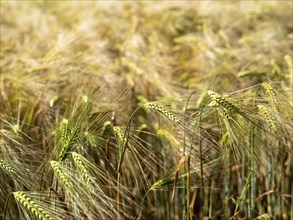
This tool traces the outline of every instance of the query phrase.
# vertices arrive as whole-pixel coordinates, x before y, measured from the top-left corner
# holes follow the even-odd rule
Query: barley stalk
[[[14,192],[13,194],[15,198],[15,200],[25,207],[28,210],[38,219],[41,220],[54,220],[54,218],[52,217],[43,209],[34,201],[28,196],[23,192]]]

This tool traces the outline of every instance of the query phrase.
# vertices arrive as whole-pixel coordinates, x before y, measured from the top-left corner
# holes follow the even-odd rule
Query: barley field
[[[108,220],[166,220],[251,219],[293,220],[293,17],[293,1],[286,0],[152,1],[97,1],[1,0],[0,77],[0,217],[4,220]]]

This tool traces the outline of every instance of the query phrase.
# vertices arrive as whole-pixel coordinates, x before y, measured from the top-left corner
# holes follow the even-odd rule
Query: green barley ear
[[[4,171],[5,172],[10,176],[16,175],[15,174],[15,172],[13,168],[4,161],[5,160],[0,159],[0,169],[1,167]]]
[[[56,105],[60,100],[60,97],[56,95],[52,97],[49,102],[50,107],[52,107]]]
[[[88,189],[92,191],[94,188],[93,189],[94,184],[91,176],[90,176],[88,171],[85,165],[82,160],[82,156],[75,152],[72,152],[71,154],[75,164],[79,171],[82,177],[85,182]]]
[[[277,127],[275,123],[275,122],[272,110],[263,105],[258,105],[258,107],[260,115],[264,116],[265,119],[268,125],[269,129],[270,130],[276,132],[278,132]]]
[[[266,93],[268,97],[268,100],[271,105],[274,109],[275,110],[277,111],[278,110],[277,105],[278,107],[278,102],[277,100],[276,93],[273,89],[269,83],[265,82],[261,84],[263,85],[262,86]]]
[[[264,72],[260,72],[252,70],[244,70],[246,71],[242,71],[237,74],[237,77],[241,78],[246,77],[259,77],[264,76],[267,74]]]
[[[71,126],[70,126],[68,121],[67,119],[63,119],[60,125],[61,137],[62,140],[65,144],[68,140],[71,132]]]
[[[156,105],[157,104],[152,103],[148,103],[147,105],[146,103],[146,106],[152,109],[156,110],[164,115],[169,119],[175,123],[176,124],[180,124],[180,120],[173,114],[166,110],[164,107]]]
[[[126,139],[124,136],[124,131],[121,131],[123,130],[119,127],[118,126],[114,126],[113,129],[116,136],[118,140],[121,144],[126,143],[127,140]]]
[[[161,179],[156,182],[151,186],[150,190],[156,190],[161,188],[165,186],[169,186],[173,185],[174,179],[175,181],[175,176],[169,176],[166,178]]]
[[[235,104],[231,101],[210,90],[208,90],[208,94],[212,100],[212,101],[210,104],[210,106],[215,106],[220,109],[220,110],[227,119],[232,119],[232,117],[230,117],[236,113],[243,114],[242,110]]]
[[[179,163],[170,169],[168,170],[167,174],[163,177],[161,178],[157,181],[151,186],[150,190],[156,190],[166,186],[170,186],[172,185],[174,190],[174,183],[176,183],[179,177],[179,173],[182,169],[185,162],[188,158],[189,157],[185,155],[180,159]]]
[[[166,138],[171,144],[176,144],[174,145],[178,144],[178,142],[174,136],[169,132],[168,131],[163,129],[159,129],[157,132],[157,134],[158,136]]]
[[[78,128],[72,129],[67,119],[63,119],[60,125],[59,129],[61,136],[61,143],[60,143],[62,146],[58,159],[58,161],[63,161],[66,157],[68,152],[69,153],[75,145],[76,144],[79,131],[79,129]]]
[[[211,98],[212,100],[216,102],[216,103],[219,107],[227,109],[230,113],[240,113],[241,111],[241,109],[232,102],[229,100],[210,90],[208,90],[208,94]]]
[[[54,220],[56,219],[52,217],[34,201],[28,196],[23,192],[19,191],[21,192],[14,192],[13,194],[16,201],[27,210],[34,215],[37,219],[42,220]]]
[[[50,162],[50,163],[55,175],[61,182],[65,187],[71,189],[73,185],[70,179],[69,178],[64,172],[59,162],[53,161]]]
[[[107,128],[111,126],[111,122],[109,121],[105,121],[107,122],[104,122],[100,132],[101,135],[105,135],[104,134],[107,129]]]

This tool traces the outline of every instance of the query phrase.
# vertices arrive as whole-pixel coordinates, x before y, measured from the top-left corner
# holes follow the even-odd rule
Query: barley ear
[[[87,188],[92,191],[94,188],[93,186],[94,184],[91,177],[90,176],[88,171],[82,160],[82,156],[75,152],[72,152],[71,154],[74,161],[74,162],[78,168],[81,175],[86,184]]]
[[[4,160],[0,159],[0,166],[7,174],[11,176],[15,174],[15,172],[13,168],[6,163],[5,162]]]
[[[65,187],[70,189],[71,187],[72,189],[72,183],[70,179],[68,177],[64,172],[61,167],[61,166],[58,162],[54,161],[51,161],[50,163],[52,168],[53,168],[54,173],[58,180],[59,179]]]
[[[148,103],[147,105],[146,103],[146,106],[155,110],[156,110],[164,115],[169,119],[175,123],[176,124],[180,123],[180,121],[176,116],[165,109],[164,107],[156,105],[157,104],[152,103]]]
[[[36,217],[37,219],[42,220],[54,220],[56,219],[52,217],[43,209],[34,201],[28,196],[23,192],[14,192],[13,194],[16,201],[24,207]]]
[[[278,132],[277,127],[275,123],[275,122],[272,111],[270,109],[263,105],[258,105],[258,110],[259,108],[260,115],[264,116],[264,117],[266,121],[269,126],[269,130],[276,132]]]
[[[244,114],[242,110],[235,104],[226,98],[221,96],[218,94],[210,90],[208,90],[208,94],[212,100],[211,104],[209,105],[214,106],[216,106],[223,114],[227,119],[232,119],[232,117],[231,116],[236,113],[238,113],[244,116]]]
[[[60,161],[64,161],[62,160],[66,159],[67,153],[69,153],[75,145],[77,140],[78,132],[79,134],[79,130],[78,128],[72,129],[67,119],[63,119],[60,125],[60,128],[59,128],[61,135],[61,143],[60,143],[62,146],[58,159]]]
[[[264,82],[263,81],[262,86],[266,93],[267,94],[269,103],[271,104],[274,109],[275,110],[277,111],[278,110],[277,105],[278,107],[278,101],[276,96],[276,92],[275,92],[270,84],[266,82]]]
[[[127,140],[126,139],[124,136],[124,133],[120,127],[116,126],[114,126],[113,129],[116,136],[118,140],[121,144],[126,143]]]

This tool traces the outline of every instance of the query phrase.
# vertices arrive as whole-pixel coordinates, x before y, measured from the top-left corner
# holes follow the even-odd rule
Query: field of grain
[[[288,220],[293,218],[293,48],[293,2],[289,0],[243,1],[232,0],[206,1],[29,1],[1,0],[0,53],[0,218],[7,220],[25,219],[40,220],[63,219],[67,220],[134,219],[138,220],[249,219],[281,219]]]

